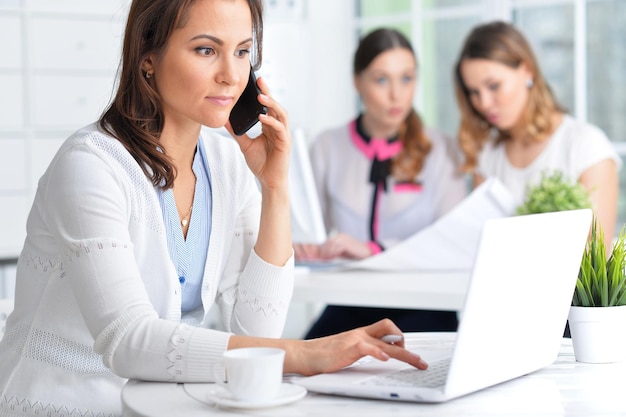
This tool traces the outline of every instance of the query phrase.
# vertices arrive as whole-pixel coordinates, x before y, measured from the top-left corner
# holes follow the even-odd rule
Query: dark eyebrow
[[[212,41],[221,46],[225,43],[220,39],[214,36],[207,34],[201,34],[196,36],[191,39],[192,41],[200,39],[208,39]],[[252,42],[252,38],[248,38],[238,44],[239,45],[246,44],[244,43]]]

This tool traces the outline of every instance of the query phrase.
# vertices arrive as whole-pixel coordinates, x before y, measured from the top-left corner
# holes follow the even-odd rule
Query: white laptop
[[[530,373],[554,362],[559,350],[592,217],[591,209],[493,219],[487,221],[483,227],[455,343],[441,343],[442,348],[419,352],[430,365],[428,370],[420,371],[395,359],[385,362],[366,360],[335,373],[299,378],[292,380],[313,392],[359,397],[418,402],[443,402]],[[434,380],[418,386],[412,381],[415,377]]]

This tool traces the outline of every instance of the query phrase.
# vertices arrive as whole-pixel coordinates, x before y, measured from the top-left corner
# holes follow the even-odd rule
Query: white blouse
[[[540,181],[542,173],[547,170],[559,170],[563,172],[564,176],[572,181],[577,181],[584,171],[602,160],[611,159],[615,161],[617,168],[621,168],[622,162],[608,138],[600,129],[588,123],[578,121],[568,115],[564,115],[562,122],[552,136],[548,139],[549,143],[529,166],[522,168],[514,167],[509,161],[503,144],[496,144],[495,141],[488,142],[481,152],[478,163],[477,173],[485,178],[496,177],[509,189],[518,205],[523,203],[528,186],[536,184]]]

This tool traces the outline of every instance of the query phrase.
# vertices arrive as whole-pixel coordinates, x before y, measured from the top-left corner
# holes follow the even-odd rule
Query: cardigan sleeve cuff
[[[294,279],[294,268],[293,253],[284,266],[276,266],[263,261],[253,250],[241,276],[237,291],[231,295],[237,297],[232,316],[227,318],[230,328],[235,334],[240,334],[267,337],[280,337],[283,331],[286,320],[289,305],[293,291]]]
[[[198,328],[194,328],[187,351],[186,365],[187,381],[192,382],[214,382],[215,378],[215,373],[219,377],[219,369],[215,365],[222,357],[223,353],[227,350],[229,340],[232,334],[214,330]]]
[[[268,263],[258,256],[254,250],[252,250],[240,281],[240,286],[257,295],[262,297],[275,298],[283,301],[289,303],[293,292],[294,274],[294,257],[293,253],[284,266],[278,266]]]

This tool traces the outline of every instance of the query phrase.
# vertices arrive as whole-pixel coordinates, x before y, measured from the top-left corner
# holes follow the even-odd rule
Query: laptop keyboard
[[[365,380],[361,383],[368,385],[389,386],[420,387],[434,388],[445,384],[449,368],[451,357],[429,363],[428,370],[420,370],[416,368],[409,368],[396,371],[377,376]]]

